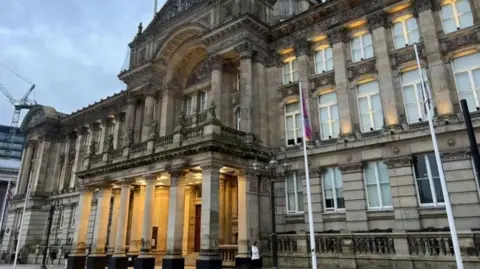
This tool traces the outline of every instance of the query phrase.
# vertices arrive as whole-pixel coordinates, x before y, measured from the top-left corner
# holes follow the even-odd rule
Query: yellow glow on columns
[[[352,132],[352,128],[350,120],[346,119],[344,119],[340,121],[341,123],[341,133],[342,135],[351,134]]]

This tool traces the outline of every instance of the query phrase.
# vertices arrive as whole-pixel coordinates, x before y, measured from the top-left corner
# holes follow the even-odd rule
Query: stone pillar
[[[183,243],[182,248],[183,256],[187,256],[190,252],[189,243],[189,241],[194,239],[190,237],[190,220],[192,213],[192,208],[191,206],[194,199],[193,194],[193,190],[192,186],[185,186],[185,199],[184,204],[185,202],[184,211],[184,215],[183,236]]]
[[[398,231],[415,230],[419,230],[421,227],[419,219],[420,219],[418,208],[419,207],[417,195],[415,177],[412,170],[412,156],[403,156],[385,160],[384,162],[388,168],[391,187],[392,198],[392,202],[394,210],[395,221],[394,230]]]
[[[75,186],[76,178],[77,180],[76,172],[80,170],[82,163],[82,158],[84,154],[84,147],[86,136],[86,128],[83,127],[78,130],[77,131],[78,136],[77,137],[75,148],[75,155],[73,163],[72,172],[71,170],[72,175],[71,175],[69,184],[69,188],[74,188]]]
[[[391,68],[388,46],[388,39],[385,27],[385,22],[386,18],[384,14],[375,14],[369,17],[369,22],[372,33],[374,49],[375,49],[376,61],[376,68],[378,71],[378,76],[379,86],[382,91],[381,97],[384,116],[386,127],[397,127],[399,124],[396,100],[395,99],[395,94],[393,82],[393,76]]]
[[[31,142],[27,142],[27,146],[26,153],[23,157],[25,159],[22,161],[21,172],[19,187],[17,194],[21,195],[26,194],[30,173],[32,161],[35,145]]]
[[[142,141],[144,141],[148,140],[151,135],[152,131],[152,125],[154,118],[155,105],[156,101],[155,97],[155,93],[154,91],[150,91],[145,94],[145,102],[144,113],[145,117],[143,122]]]
[[[50,151],[52,144],[49,137],[43,136],[36,150],[35,159],[35,163],[33,168],[33,172],[31,180],[31,192],[35,193],[36,192],[40,193],[45,192],[45,187],[48,163]]]
[[[224,239],[224,244],[229,244],[231,243],[232,233],[232,227],[231,223],[232,213],[232,197],[233,197],[232,193],[231,180],[229,179],[225,179],[224,181],[225,191],[224,197],[225,206],[224,204],[225,219],[224,234],[223,241]],[[234,197],[236,198],[236,193]]]
[[[145,189],[145,193],[144,210],[142,226],[142,241],[141,254],[135,259],[134,266],[135,269],[153,269],[155,266],[155,258],[151,254],[151,248],[152,228],[154,209],[155,183],[156,183],[157,176],[156,174],[146,175],[145,178],[146,184]]]
[[[340,166],[339,168],[342,174],[343,190],[345,205],[347,227],[348,231],[357,231],[361,230],[366,231],[368,228],[366,205],[366,195],[363,180],[362,163],[351,163]],[[362,188],[357,187],[362,185]]]
[[[111,219],[109,225],[109,229],[108,233],[109,235],[107,245],[107,250],[106,252],[109,257],[113,255],[115,248],[115,243],[117,231],[118,217],[119,209],[120,207],[121,189],[116,188],[112,190],[112,192],[113,202],[111,206],[112,206],[111,213]]]
[[[129,146],[129,140],[128,138],[134,134],[134,126],[136,115],[136,111],[137,99],[133,97],[129,97],[127,101],[127,109],[126,113],[125,120],[123,135],[123,147],[125,147]]]
[[[219,198],[219,244],[226,244],[225,229],[226,231],[226,224],[225,219],[226,221],[225,208],[225,178],[222,176],[220,176],[220,180],[219,185],[220,183]]]
[[[72,141],[74,138],[67,134],[66,138],[65,149],[63,153],[64,157],[63,162],[63,166],[60,174],[59,191],[63,190],[65,187],[69,188],[69,182],[71,175],[71,162],[73,161],[74,155],[71,155],[72,149],[73,151],[72,146],[74,147],[74,145],[72,145]]]
[[[87,188],[82,188],[80,192],[79,200],[76,215],[76,221],[75,230],[73,238],[73,246],[72,251],[69,255],[67,265],[67,269],[85,269],[86,261],[86,247],[89,218],[91,211],[91,207],[93,196],[93,191]]]
[[[430,1],[421,1],[424,5],[417,5],[419,27],[425,48],[426,57],[428,62],[429,83],[433,92],[432,94],[435,100],[438,116],[441,117],[451,116],[454,112],[447,80],[447,74],[439,44],[435,20]]]
[[[197,259],[196,264],[196,269],[201,269],[205,268],[212,269],[220,269],[222,265],[222,261],[220,257],[218,249],[219,227],[219,181],[221,164],[215,163],[208,163],[210,164],[201,165],[202,171],[202,197],[201,220],[201,241],[200,254]]]
[[[175,89],[165,89],[162,95],[161,116],[159,132],[159,136],[164,136],[168,134],[173,133],[174,126],[176,113],[175,112]]]
[[[211,86],[212,98],[211,98],[214,102],[216,106],[217,110],[216,111],[216,115],[219,120],[222,120],[221,116],[224,110],[224,105],[222,101],[222,96],[223,74],[223,68],[224,64],[223,59],[217,55],[212,58]]]
[[[93,236],[91,252],[87,259],[87,269],[104,269],[107,263],[107,257],[105,251],[106,241],[108,226],[108,222],[110,210],[112,191],[112,187],[109,185],[105,186],[102,186],[98,192],[97,197],[97,205],[95,217],[95,224],[93,232]]]
[[[134,180],[132,179],[124,179],[120,181],[121,185],[121,190],[119,202],[120,206],[119,205],[118,215],[116,220],[112,219],[112,220],[117,222],[116,226],[115,243],[115,247],[113,256],[109,260],[109,269],[128,269],[128,260],[125,251],[125,245],[127,229],[128,219],[128,214],[130,198],[130,193],[131,185]]]
[[[114,148],[117,149],[122,146],[122,143],[123,129],[125,118],[125,113],[121,112],[116,115],[114,128],[113,135],[114,133],[114,138],[113,145],[114,143]]]
[[[236,268],[240,268],[245,269],[250,268],[250,262],[248,244],[249,217],[249,206],[255,207],[253,205],[249,205],[247,196],[248,186],[247,178],[243,171],[237,171],[238,189],[238,253],[235,259]]]
[[[167,235],[167,252],[162,261],[162,269],[183,269],[185,266],[185,262],[182,253],[182,238],[184,230],[184,219],[185,197],[185,182],[183,176],[184,175],[182,170],[174,170],[170,172],[170,178],[171,182],[170,186],[169,199],[168,230]]]
[[[337,95],[340,124],[340,136],[348,136],[352,135],[354,131],[352,127],[352,123],[350,107],[349,100],[348,85],[349,83],[347,75],[346,61],[345,52],[346,46],[344,42],[346,38],[345,37],[343,28],[338,29],[334,29],[328,33],[329,39],[332,45],[333,58],[334,62],[335,78],[335,88]]]
[[[129,255],[135,256],[139,255],[140,251],[141,243],[142,221],[144,213],[144,207],[143,207],[145,199],[145,186],[135,186],[134,190],[133,199],[133,206],[132,219],[130,231]]]
[[[99,136],[98,141],[96,141],[98,146],[98,150],[97,153],[100,154],[104,152],[108,147],[108,145],[105,145],[105,141],[107,137],[108,134],[107,131],[109,127],[111,121],[108,119],[102,119],[98,127],[99,128],[98,132],[100,132]]]
[[[257,134],[256,141],[260,141],[264,145],[268,145],[269,139],[269,120],[268,111],[270,104],[268,101],[268,87],[267,82],[268,80],[266,72],[265,64],[265,60],[260,57],[256,57],[256,61],[254,62],[255,78],[255,88],[256,108],[255,126],[259,130]]]
[[[252,112],[253,92],[253,80],[252,57],[253,51],[248,43],[247,43],[236,48],[240,56],[240,94],[241,116],[242,117],[240,129],[245,132],[249,133],[253,132]]]

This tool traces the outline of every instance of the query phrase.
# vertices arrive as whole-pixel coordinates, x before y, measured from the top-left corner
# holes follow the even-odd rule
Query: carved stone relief
[[[210,75],[212,70],[212,65],[210,61],[206,58],[202,60],[194,67],[187,80],[187,87],[203,81],[209,79],[210,79]]]

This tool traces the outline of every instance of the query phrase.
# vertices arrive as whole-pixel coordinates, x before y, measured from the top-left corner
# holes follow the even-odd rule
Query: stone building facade
[[[50,107],[39,106],[29,112],[22,125],[28,145],[23,156],[19,187],[8,218],[12,233],[4,238],[3,249],[9,251],[14,240],[20,240],[27,256],[43,245],[48,206],[55,206],[51,236],[52,249],[70,253],[68,268],[102,268],[108,263],[111,268],[124,268],[129,262],[139,268],[151,268],[156,261],[166,268],[182,268],[185,263],[199,268],[242,267],[249,261],[249,244],[259,240],[264,263],[270,263],[271,229],[268,180],[251,169],[253,163],[268,163],[272,149],[283,149],[292,168],[275,182],[275,210],[280,268],[308,268],[310,244],[316,250],[321,268],[450,268],[455,262],[440,185],[423,104],[419,73],[423,72],[435,112],[434,122],[466,268],[477,268],[480,263],[480,211],[478,179],[474,173],[459,99],[467,99],[477,129],[480,104],[480,0],[377,0],[283,1],[239,0],[222,1],[176,0],[167,2],[145,29],[141,25],[132,43],[129,68],[118,75],[127,86],[126,90],[68,115],[63,114]],[[304,178],[299,84],[305,92],[313,136],[308,146],[315,234],[315,243],[307,241],[305,182]],[[26,193],[30,194],[20,239],[18,233],[21,208]],[[417,43],[421,71],[417,69],[414,47]]]

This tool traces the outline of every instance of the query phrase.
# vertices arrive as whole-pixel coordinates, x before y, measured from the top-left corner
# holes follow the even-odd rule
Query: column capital
[[[295,44],[295,48],[296,56],[299,57],[306,55],[308,55],[310,52],[310,43],[305,39],[298,39]]]
[[[327,35],[329,39],[331,44],[334,44],[342,42],[344,43],[348,42],[347,30],[343,27],[338,27],[327,32]]]
[[[247,42],[244,43],[239,45],[235,47],[235,51],[240,54],[240,59],[251,59],[253,55],[253,48],[251,44]]]
[[[279,53],[278,53],[274,50],[273,50],[269,52],[268,56],[265,60],[265,66],[268,67],[272,67],[276,66],[277,67],[281,67],[282,65],[281,57]]]
[[[144,175],[143,176],[143,177],[147,183],[149,182],[153,182],[157,180],[158,176],[158,174],[156,173],[152,173]]]
[[[394,168],[405,167],[411,166],[413,158],[412,156],[402,156],[400,157],[399,157],[387,159],[383,161],[386,166],[390,169]]]
[[[220,173],[220,171],[219,171],[223,166],[222,164],[216,163],[204,163],[206,164],[201,164],[200,167],[202,169],[202,173]]]
[[[93,188],[90,186],[84,186],[82,185],[77,188],[77,189],[80,194],[93,193]]]
[[[247,174],[244,169],[239,169],[235,171],[236,175],[238,180],[242,179],[246,179],[247,175],[246,177]]]
[[[135,181],[135,178],[131,177],[128,177],[120,179],[117,181],[119,185],[124,186],[128,186],[132,185]]]
[[[210,57],[210,62],[213,70],[222,70],[225,64],[225,62],[222,56],[218,55],[214,55]]]
[[[385,27],[387,22],[387,14],[383,11],[379,11],[381,12],[376,12],[368,16],[367,19],[369,26],[372,31],[376,29],[381,27]]]
[[[433,8],[432,1],[430,0],[417,0],[415,1],[416,7],[416,9],[418,13],[420,13],[424,11],[429,10]]]

